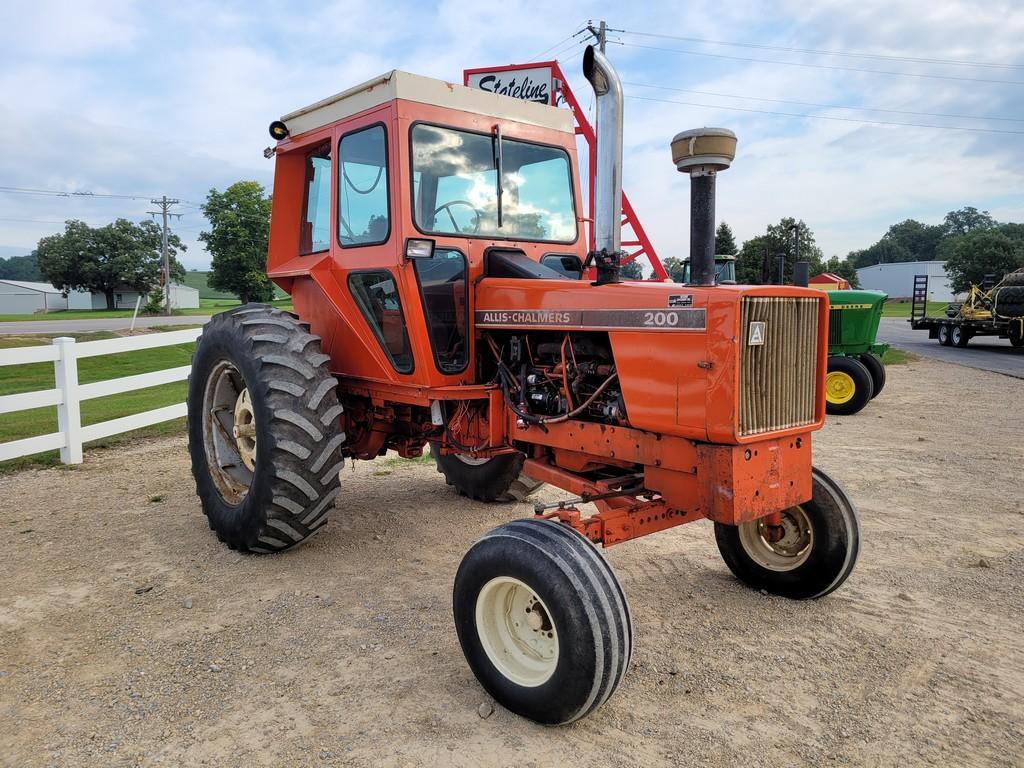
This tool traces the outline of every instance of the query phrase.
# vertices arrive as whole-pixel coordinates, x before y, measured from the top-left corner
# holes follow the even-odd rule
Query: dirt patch
[[[163,438],[89,456],[81,468],[28,471],[0,478],[0,759],[4,766],[263,765],[643,765],[1020,765],[1024,754],[1024,500],[1020,468],[1024,463],[1020,416],[1009,407],[1024,399],[1024,382],[959,366],[921,361],[890,369],[887,390],[860,415],[831,420],[815,442],[816,462],[840,480],[859,506],[865,536],[861,560],[844,588],[818,602],[795,603],[746,590],[731,577],[715,549],[710,524],[699,522],[608,550],[631,602],[637,631],[634,662],[617,694],[590,718],[560,730],[535,726],[498,707],[485,719],[477,711],[487,698],[464,663],[450,620],[450,587],[460,558],[477,536],[502,521],[531,513],[530,505],[484,505],[457,498],[428,463],[358,464],[343,471],[343,492],[329,526],[304,547],[276,557],[239,556],[218,543],[199,512],[182,438]]]

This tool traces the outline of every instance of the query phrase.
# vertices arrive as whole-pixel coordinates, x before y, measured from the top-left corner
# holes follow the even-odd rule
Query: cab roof
[[[573,134],[574,128],[570,110],[535,103],[397,70],[392,71],[281,117],[293,136],[327,125],[396,99],[453,109],[537,126]]]

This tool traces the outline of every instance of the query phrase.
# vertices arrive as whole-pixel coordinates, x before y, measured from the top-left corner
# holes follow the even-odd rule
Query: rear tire
[[[632,623],[626,600],[614,572],[592,543],[568,526],[542,519],[526,519],[505,524],[490,531],[469,550],[458,569],[453,590],[453,611],[459,641],[473,673],[490,695],[508,710],[541,724],[562,725],[588,715],[611,696],[628,668],[632,647]]]
[[[886,370],[884,365],[878,357],[871,353],[865,353],[858,356],[858,360],[865,366],[871,376],[873,388],[872,393],[872,399],[876,398],[884,388],[886,381]]]
[[[951,333],[951,328],[949,324],[943,324],[939,326],[937,334],[937,339],[940,345],[947,346],[952,346]]]
[[[828,357],[828,370],[826,380],[826,412],[833,415],[852,415],[863,409],[873,397],[873,384],[871,375],[865,365],[855,358],[838,355]]]
[[[950,332],[950,345],[962,348],[967,347],[970,339],[970,334],[960,325],[954,325]]]
[[[284,550],[308,538],[322,527],[339,491],[344,436],[339,421],[342,410],[335,393],[337,383],[328,370],[329,357],[321,353],[319,342],[294,316],[266,305],[248,304],[238,309],[215,315],[204,328],[195,348],[188,392],[188,433],[192,470],[198,494],[212,530],[232,549],[263,553]]]
[[[749,587],[793,599],[811,599],[825,596],[840,586],[852,572],[859,552],[860,530],[856,509],[840,486],[819,469],[813,468],[813,495],[811,500],[783,512],[784,537],[775,543],[769,543],[765,537],[763,519],[735,526],[715,523],[715,537],[722,557],[733,574]]]
[[[442,454],[438,444],[432,444],[431,451],[435,458],[437,469],[445,478],[448,485],[452,486],[462,495],[483,502],[500,502],[523,501],[543,484],[522,473],[525,457],[522,453],[503,454],[482,460],[456,454]]]

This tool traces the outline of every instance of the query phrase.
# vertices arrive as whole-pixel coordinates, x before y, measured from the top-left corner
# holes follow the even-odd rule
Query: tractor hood
[[[485,278],[478,284],[474,318],[476,331],[526,333],[561,332],[607,334],[632,427],[704,441],[735,444],[762,437],[768,432],[786,434],[820,427],[824,416],[824,400],[818,403],[816,377],[824,378],[827,352],[827,298],[819,291],[787,286],[735,286],[699,287],[668,283],[632,282],[595,287],[586,281]]]

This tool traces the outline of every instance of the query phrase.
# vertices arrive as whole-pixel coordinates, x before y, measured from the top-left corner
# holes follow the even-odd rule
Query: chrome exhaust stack
[[[717,173],[728,168],[735,157],[737,138],[733,132],[727,129],[706,127],[678,133],[672,140],[671,146],[673,161],[680,172],[689,173],[691,180],[690,235],[690,285],[709,286],[716,284],[715,249],[715,182]]]
[[[588,254],[587,265],[593,262],[597,269],[597,284],[622,282],[619,274],[621,258],[623,119],[623,89],[616,71],[602,52],[593,46],[587,46],[583,60],[583,74],[593,87],[597,104],[596,125],[596,163],[593,195],[594,205],[594,220],[592,224],[595,240],[595,250]]]

